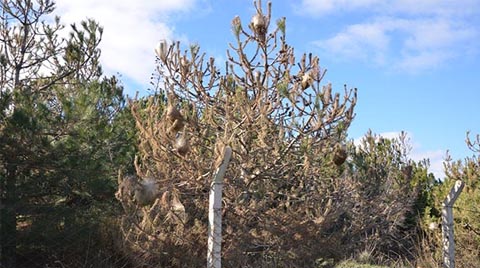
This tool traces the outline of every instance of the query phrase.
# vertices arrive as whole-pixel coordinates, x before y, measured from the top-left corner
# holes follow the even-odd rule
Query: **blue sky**
[[[413,148],[410,156],[417,160],[425,157],[431,160],[431,171],[442,177],[442,161],[448,149],[454,159],[461,159],[472,154],[467,148],[464,141],[468,129],[474,134],[480,133],[480,45],[480,1],[476,0],[391,0],[274,0],[272,18],[276,19],[285,16],[287,20],[287,42],[294,46],[297,53],[311,52],[319,56],[321,65],[328,70],[324,82],[331,82],[335,90],[342,91],[344,85],[358,88],[357,115],[349,131],[349,138],[357,139],[365,134],[368,130],[391,137],[403,130],[409,134]],[[234,16],[239,15],[244,23],[248,23],[255,12],[251,0],[180,0],[176,1],[122,0],[113,1],[101,0],[71,0],[57,2],[57,12],[66,24],[79,21],[88,17],[96,19],[105,29],[102,47],[102,63],[107,74],[120,74],[128,94],[133,95],[137,90],[146,95],[150,76],[154,68],[154,56],[153,49],[160,39],[179,40],[184,44],[198,43],[204,52],[223,63],[228,42],[234,42],[230,24]]]

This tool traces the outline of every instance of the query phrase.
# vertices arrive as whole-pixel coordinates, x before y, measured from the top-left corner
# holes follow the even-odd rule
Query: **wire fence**
[[[12,226],[5,226],[8,222],[2,217],[0,222],[2,230],[15,230],[13,235],[2,234],[0,242],[1,252],[0,268],[13,267],[25,268],[68,267],[76,268],[81,267],[102,268],[117,267],[152,267],[152,263],[142,262],[142,258],[146,259],[150,258],[149,254],[156,254],[156,260],[177,258],[178,262],[171,264],[175,267],[182,267],[181,257],[188,254],[193,258],[198,258],[197,263],[205,265],[207,253],[207,232],[206,228],[207,218],[207,211],[200,211],[205,215],[188,215],[204,222],[197,231],[204,240],[192,241],[189,237],[178,235],[174,229],[171,233],[172,249],[166,249],[164,244],[156,243],[167,239],[161,235],[154,232],[144,233],[146,224],[141,228],[137,225],[145,219],[141,214],[148,210],[139,211],[122,220],[123,210],[113,196],[109,202],[98,202],[90,200],[80,199],[51,203],[23,205],[16,205],[16,219]],[[217,216],[224,214],[234,215],[226,219],[237,219],[250,216],[242,214],[236,214],[236,208],[230,203],[224,208],[216,211]],[[480,231],[475,224],[455,221],[455,225],[466,231],[473,237],[480,237]],[[258,255],[268,252],[272,245],[260,244],[256,248],[245,247],[244,254],[249,257],[254,253]],[[10,247],[16,258],[16,266],[8,266],[5,257]],[[286,236],[291,236],[293,241],[302,231],[298,229],[278,230]],[[248,225],[233,231],[240,238],[249,232]],[[480,216],[480,210],[452,206],[456,210],[469,212]],[[130,234],[121,232],[122,221],[134,230]],[[132,248],[144,253],[137,255],[133,262],[128,252]],[[459,241],[458,246],[465,250],[470,248],[471,244]],[[181,252],[184,246],[198,249],[198,252]],[[145,243],[157,248],[153,251],[141,249]],[[173,252],[178,251],[178,257],[166,255],[169,250]],[[161,225],[166,221],[164,217],[155,223]],[[129,240],[139,242],[126,247]],[[228,231],[224,235],[232,237],[232,231]],[[156,206],[151,206],[151,213],[155,212]],[[295,243],[301,247],[310,245],[299,243]],[[312,225],[307,228],[314,227],[321,229],[319,225]],[[290,246],[282,243],[283,248]],[[6,207],[2,205],[2,213]],[[221,223],[216,227],[222,227]]]

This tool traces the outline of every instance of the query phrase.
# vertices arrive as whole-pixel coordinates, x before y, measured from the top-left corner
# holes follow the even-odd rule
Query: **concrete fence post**
[[[224,151],[223,160],[221,164],[216,171],[210,188],[209,205],[209,213],[208,217],[209,221],[208,230],[207,268],[221,268],[221,253],[222,231],[222,201],[223,179],[232,154],[231,148],[227,146]]]
[[[455,255],[454,232],[453,209],[452,211],[453,205],[459,196],[464,187],[464,182],[457,180],[447,196],[443,202],[442,211],[442,228],[443,250],[443,268],[455,268]]]

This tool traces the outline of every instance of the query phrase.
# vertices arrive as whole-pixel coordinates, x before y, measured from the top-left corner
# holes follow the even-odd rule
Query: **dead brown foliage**
[[[233,156],[226,175],[224,193],[224,261],[228,267],[245,267],[270,264],[309,266],[319,257],[340,255],[335,244],[343,243],[336,230],[341,227],[341,196],[348,195],[349,188],[336,181],[346,156],[342,146],[334,146],[344,142],[346,130],[354,117],[353,110],[357,99],[355,90],[345,90],[343,96],[332,91],[331,85],[319,85],[325,73],[319,66],[319,58],[310,54],[304,54],[297,58],[292,47],[285,42],[285,18],[279,19],[273,27],[271,19],[271,4],[264,13],[260,2],[248,28],[243,27],[240,18],[233,18],[232,27],[236,42],[230,45],[225,70],[218,69],[213,58],[206,58],[195,44],[183,51],[179,43],[169,45],[162,43],[157,50],[158,62],[158,93],[149,97],[146,101],[132,100],[130,104],[140,134],[139,155],[135,165],[138,179],[154,178],[158,186],[158,198],[153,204],[143,207],[138,206],[130,193],[119,191],[118,196],[127,212],[122,224],[126,243],[139,261],[170,266],[204,266],[206,253],[207,213],[208,194],[213,173],[220,161],[219,156],[226,144],[233,149]]]

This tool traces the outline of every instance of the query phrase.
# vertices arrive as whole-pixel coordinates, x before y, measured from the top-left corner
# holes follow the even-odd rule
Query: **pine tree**
[[[5,1],[1,3],[0,47],[0,82],[1,90],[0,113],[0,181],[1,215],[0,237],[1,243],[0,260],[4,268],[16,267],[16,255],[20,256],[17,265],[34,265],[22,263],[21,257],[31,251],[47,250],[50,246],[59,248],[69,242],[68,231],[74,229],[74,225],[88,217],[86,212],[94,201],[113,200],[114,176],[121,163],[128,161],[129,151],[134,149],[129,145],[133,135],[127,133],[128,121],[120,118],[124,108],[123,88],[116,78],[103,78],[99,62],[100,51],[98,47],[103,30],[96,22],[89,20],[71,26],[71,34],[66,38],[60,37],[65,27],[60,24],[60,17],[54,17],[54,22],[45,22],[46,18],[52,14],[55,7],[53,2],[41,0]],[[22,233],[16,229],[20,225],[28,227],[30,234],[27,240],[17,235]],[[29,260],[41,265],[41,259]],[[53,254],[45,253],[45,258]],[[20,253],[16,248],[23,249]]]
[[[231,21],[234,40],[227,52],[228,59],[224,68],[218,67],[214,58],[207,58],[197,44],[184,48],[178,43],[161,42],[156,50],[158,59],[157,93],[147,98],[146,102],[132,101],[132,110],[139,133],[139,152],[136,163],[136,174],[120,180],[118,196],[127,212],[122,225],[127,243],[139,261],[152,264],[194,266],[205,257],[207,202],[212,173],[221,161],[220,156],[226,144],[233,149],[233,156],[227,172],[224,198],[226,206],[225,216],[226,228],[224,257],[230,261],[228,267],[253,265],[263,258],[283,259],[288,267],[289,260],[299,266],[303,258],[311,262],[320,254],[317,231],[324,224],[322,217],[328,214],[328,197],[333,191],[331,178],[338,175],[346,156],[344,149],[346,131],[354,117],[357,91],[345,89],[343,96],[333,91],[331,85],[320,85],[325,72],[319,65],[319,58],[310,54],[296,55],[286,41],[286,18],[281,18],[274,22],[271,17],[271,4],[265,11],[259,2],[255,7],[256,11],[246,27],[238,16]],[[153,203],[140,202],[138,189],[148,184],[158,191],[158,199],[151,199]],[[244,253],[251,257],[246,259],[242,257]]]

